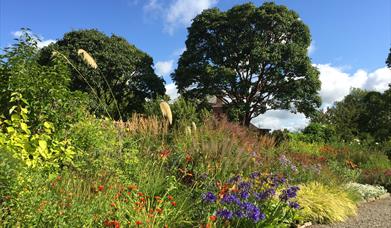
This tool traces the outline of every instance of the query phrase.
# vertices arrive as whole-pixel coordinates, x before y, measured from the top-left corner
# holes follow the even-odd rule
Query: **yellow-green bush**
[[[355,215],[357,210],[356,204],[354,202],[349,196],[349,193],[343,189],[339,187],[323,185],[323,184],[316,182],[312,182],[300,186],[300,190],[298,193],[297,199],[302,208],[299,213],[304,221],[309,221],[321,223],[330,223],[344,221],[348,216]]]

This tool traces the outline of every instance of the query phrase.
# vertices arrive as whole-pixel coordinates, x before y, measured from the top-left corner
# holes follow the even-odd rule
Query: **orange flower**
[[[137,196],[143,196],[145,195],[141,192],[136,193],[139,195]]]
[[[171,205],[175,207],[176,205],[177,207],[177,204],[174,200],[173,202],[172,200]]]
[[[192,161],[192,157],[188,154],[186,154],[186,158],[185,158],[187,162],[191,162]]]
[[[134,184],[128,186],[129,191],[130,190],[137,190],[138,189],[137,185],[132,185]]]
[[[101,186],[98,186],[98,191],[103,191],[104,190],[104,186],[103,185],[99,185]]]
[[[214,222],[215,220],[216,222],[217,218],[215,215],[213,215],[209,217],[210,220]]]
[[[173,196],[169,195],[168,194],[168,198],[169,200],[173,200],[174,199]]]
[[[163,159],[169,158],[167,157],[170,155],[170,151],[167,149],[164,150],[160,152],[160,157]]]
[[[161,208],[157,208],[154,210],[158,213],[161,213],[162,211],[162,209]]]
[[[141,225],[143,223],[141,221],[137,221],[135,222],[137,226]]]
[[[112,203],[111,204],[112,207],[116,207],[116,205],[114,202]]]
[[[154,197],[156,200],[160,200],[162,198],[160,196],[156,196]]]

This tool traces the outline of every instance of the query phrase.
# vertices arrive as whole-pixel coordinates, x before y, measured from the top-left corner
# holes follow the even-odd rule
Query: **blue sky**
[[[154,58],[157,73],[166,79],[170,95],[175,94],[175,90],[168,75],[176,66],[176,62],[185,45],[187,33],[186,27],[190,25],[192,18],[204,9],[214,7],[226,10],[237,4],[248,2],[240,0],[121,0],[114,1],[100,0],[70,0],[64,1],[50,0],[21,1],[17,0],[0,0],[0,44],[2,48],[12,43],[17,31],[22,27],[27,27],[44,39],[43,45],[62,37],[64,33],[76,29],[96,28],[107,34],[114,34],[119,35],[149,54]],[[283,4],[299,13],[302,20],[309,26],[313,41],[309,53],[313,63],[317,65],[321,72],[321,79],[323,84],[321,94],[324,99],[324,106],[330,105],[335,101],[340,100],[353,87],[383,91],[391,80],[391,73],[384,68],[386,56],[391,45],[391,0],[291,0],[289,1],[274,1],[278,4]],[[277,118],[281,122],[271,127],[301,128],[304,122],[301,115],[301,124],[293,124],[297,119],[282,111],[288,118],[274,114],[270,118]],[[265,122],[274,122],[270,120],[259,121],[260,125],[265,126]],[[258,6],[265,1],[252,1]]]

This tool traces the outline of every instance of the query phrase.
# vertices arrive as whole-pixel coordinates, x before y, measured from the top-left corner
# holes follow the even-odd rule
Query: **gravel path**
[[[342,223],[338,223],[330,225],[315,225],[309,227],[311,228],[325,228],[329,227],[336,228],[371,228],[376,227],[387,228],[391,228],[391,197],[387,197],[387,198],[374,201],[362,204],[359,208],[357,216],[350,218],[346,221]]]

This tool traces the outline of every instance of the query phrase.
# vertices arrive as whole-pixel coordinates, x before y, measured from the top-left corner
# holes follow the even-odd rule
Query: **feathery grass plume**
[[[172,113],[170,107],[168,103],[164,101],[163,101],[161,102],[160,103],[160,107],[163,117],[166,117],[168,120],[171,126],[172,122]]]
[[[95,61],[91,55],[83,49],[78,49],[78,55],[82,57],[83,59],[91,68],[96,69],[97,67],[97,65]]]
[[[185,130],[186,134],[187,135],[191,135],[191,129],[188,125]]]
[[[192,124],[192,128],[194,132],[197,130],[197,126],[196,126],[195,122],[190,123]]]
[[[59,52],[57,51],[53,51],[51,55],[51,59],[52,59],[59,55]]]

